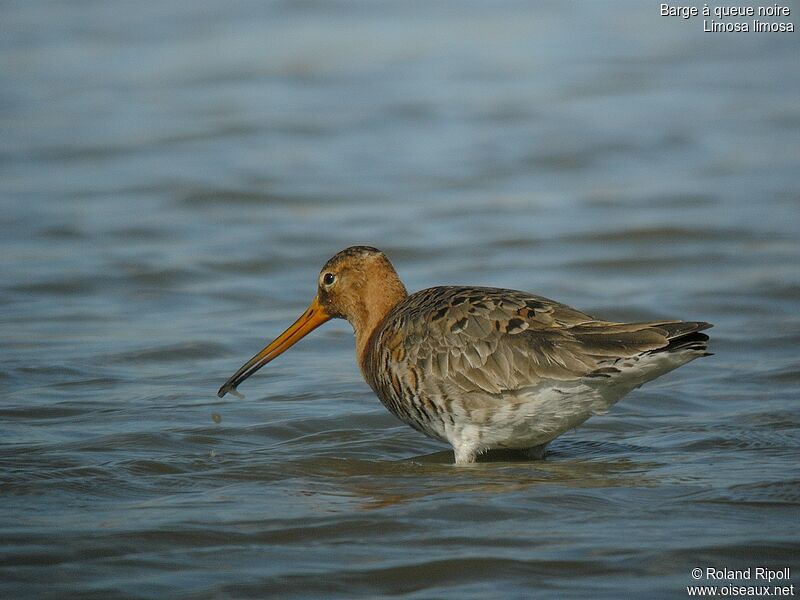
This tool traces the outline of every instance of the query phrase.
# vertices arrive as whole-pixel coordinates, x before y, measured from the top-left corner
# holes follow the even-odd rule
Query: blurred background
[[[537,595],[683,597],[692,567],[791,567],[800,573],[796,519],[800,496],[800,356],[800,39],[797,33],[703,33],[702,18],[661,17],[655,1],[577,2],[87,1],[5,1],[0,8],[0,345],[0,595],[11,598],[322,597],[504,598]],[[714,357],[693,363],[631,394],[610,412],[557,440],[546,462],[485,462],[464,470],[451,468],[452,452],[394,420],[360,379],[348,323],[331,322],[242,386],[247,400],[216,399],[215,391],[233,371],[299,315],[314,295],[318,270],[330,255],[351,244],[371,244],[387,252],[410,291],[445,283],[521,288],[615,319],[683,318],[711,321]]]

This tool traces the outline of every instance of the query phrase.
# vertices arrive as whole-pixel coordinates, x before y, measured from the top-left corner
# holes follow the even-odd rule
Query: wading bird
[[[696,358],[706,355],[708,336],[699,332],[712,326],[704,322],[665,321],[618,323],[597,319],[561,303],[520,291],[483,287],[442,286],[426,289],[409,295],[388,258],[377,248],[357,246],[345,249],[329,259],[320,272],[316,297],[297,321],[238,370],[218,391],[220,398],[317,327],[332,318],[345,318],[354,328],[357,361],[367,383],[390,412],[416,430],[452,445],[456,464],[472,463],[480,453],[493,449],[521,449],[533,457],[542,458],[546,444],[594,415],[604,412],[631,390]]]

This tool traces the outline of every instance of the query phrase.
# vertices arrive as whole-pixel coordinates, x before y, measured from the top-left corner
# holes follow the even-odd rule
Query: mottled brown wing
[[[391,355],[390,361],[414,365],[424,378],[445,381],[467,392],[478,391],[494,394],[536,385],[543,380],[569,381],[588,376],[606,376],[602,371],[617,370],[612,366],[616,360],[667,347],[670,337],[681,333],[680,322],[621,324],[601,321],[563,304],[519,291],[472,287],[439,287],[427,289],[410,296],[382,334],[382,342]],[[686,331],[698,331],[698,324],[686,323]]]

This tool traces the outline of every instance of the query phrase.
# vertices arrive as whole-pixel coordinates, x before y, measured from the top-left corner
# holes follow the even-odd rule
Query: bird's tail
[[[700,332],[712,327],[712,324],[705,322],[680,322],[674,323],[659,324],[659,327],[667,331],[667,345],[652,352],[654,353],[663,352],[694,351],[699,353],[703,356],[708,356],[713,354],[707,352],[707,344],[709,340],[709,336]]]

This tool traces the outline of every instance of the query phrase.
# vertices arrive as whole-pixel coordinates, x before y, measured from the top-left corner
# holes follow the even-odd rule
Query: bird
[[[319,274],[316,295],[308,308],[295,322],[233,374],[217,391],[220,399],[265,365],[331,318],[347,319],[354,329],[356,357],[362,376],[386,408],[395,416],[418,431],[452,446],[456,465],[470,464],[488,450],[516,450],[536,459],[544,458],[547,444],[595,415],[607,412],[611,406],[635,388],[697,358],[707,355],[708,335],[700,332],[713,326],[708,322],[670,320],[624,323],[598,319],[562,303],[521,291],[488,287],[437,286],[409,294],[386,254],[372,246],[352,246],[337,253],[325,263]]]

